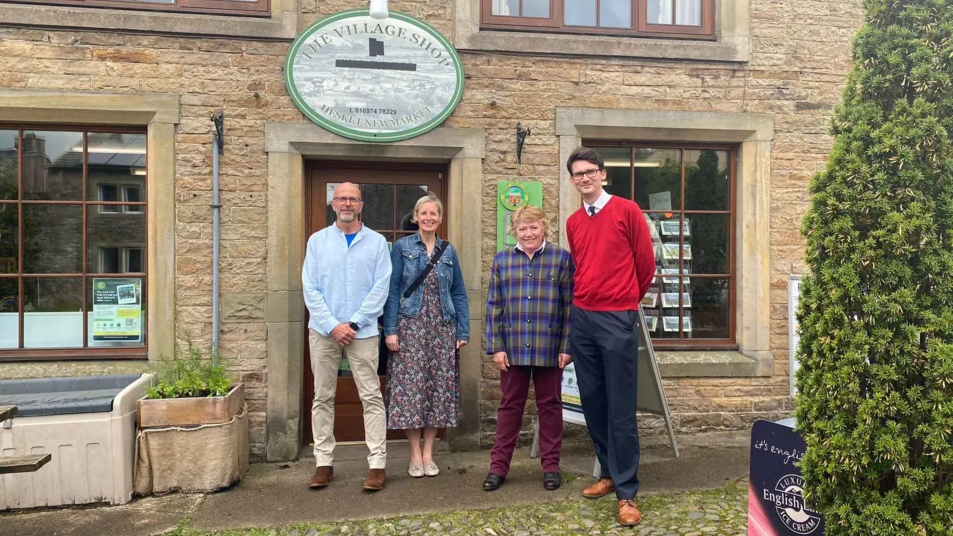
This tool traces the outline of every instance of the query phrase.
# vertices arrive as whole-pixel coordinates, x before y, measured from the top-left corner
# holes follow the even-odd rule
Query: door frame
[[[447,185],[447,165],[438,163],[372,162],[341,161],[318,159],[306,159],[304,164],[305,186],[305,247],[308,238],[315,232],[326,227],[327,183],[353,182],[363,184],[428,185],[428,192],[434,192],[444,205],[444,217],[437,234],[445,240],[448,220]],[[340,441],[363,441],[363,426],[349,425],[356,430],[347,430],[348,426],[338,422],[339,417],[357,418],[350,412],[337,411],[339,402],[344,409],[360,403],[352,376],[338,376],[335,399],[335,437]],[[308,332],[307,327],[304,331],[301,413],[299,433],[302,446],[312,443],[311,426],[311,407],[314,393],[310,362]],[[398,216],[395,202],[393,220],[395,228],[381,231],[397,239]],[[405,435],[400,431],[388,431],[387,439],[402,439]],[[380,376],[382,390],[386,389],[386,375]],[[303,325],[307,326],[309,315],[306,307]],[[369,171],[372,179],[367,181]],[[421,176],[437,174],[426,178]],[[360,436],[355,435],[359,430]]]

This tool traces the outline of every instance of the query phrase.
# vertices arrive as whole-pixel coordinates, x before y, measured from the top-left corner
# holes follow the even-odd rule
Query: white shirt
[[[532,256],[534,256],[543,252],[546,246],[546,241],[545,238],[542,242],[540,247],[534,252]],[[516,250],[526,253],[519,242],[518,242],[516,246],[515,247]]]
[[[315,233],[309,238],[302,274],[304,300],[310,313],[309,327],[324,336],[328,336],[334,327],[343,322],[356,322],[360,327],[355,337],[361,339],[378,335],[377,319],[381,314],[388,294],[392,267],[387,245],[383,236],[363,226],[348,247],[345,235],[334,223],[328,227]]]
[[[584,208],[586,212],[590,217],[594,215],[590,211],[590,206],[595,207],[597,213],[603,209],[612,196],[612,195],[603,190],[599,198],[591,205],[584,203]]]

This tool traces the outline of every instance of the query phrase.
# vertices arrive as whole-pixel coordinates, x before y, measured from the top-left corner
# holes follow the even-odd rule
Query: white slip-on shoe
[[[433,477],[438,475],[440,471],[438,466],[432,461],[424,463],[424,474],[429,477]]]
[[[408,469],[408,473],[411,477],[415,478],[419,478],[425,476],[425,470],[423,466],[419,463],[411,462]]]

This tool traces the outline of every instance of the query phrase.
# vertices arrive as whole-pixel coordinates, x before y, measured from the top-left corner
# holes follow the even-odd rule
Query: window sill
[[[750,49],[747,38],[730,39],[723,36],[717,41],[674,39],[664,39],[645,37],[611,37],[573,34],[537,33],[524,31],[472,30],[458,27],[455,33],[454,45],[460,51],[504,51],[526,53],[588,56],[635,57],[658,59],[736,62],[747,62],[750,56]]]
[[[655,352],[661,376],[665,378],[704,377],[752,377],[758,375],[758,360],[748,357],[737,351],[666,351],[660,350]]]
[[[4,4],[0,12],[0,24],[40,28],[98,30],[212,37],[236,37],[259,40],[293,40],[297,33],[296,1],[286,1],[292,9],[283,11],[280,6],[282,2],[272,1],[272,18],[265,19],[250,17],[110,9],[35,5]]]
[[[144,359],[136,361],[44,361],[0,363],[0,378],[7,379],[21,379],[55,377],[85,376],[150,372],[150,363]]]

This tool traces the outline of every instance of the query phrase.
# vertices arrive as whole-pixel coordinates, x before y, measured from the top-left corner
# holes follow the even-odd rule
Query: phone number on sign
[[[397,109],[361,108],[349,108],[348,111],[352,114],[380,114],[397,115]]]

